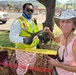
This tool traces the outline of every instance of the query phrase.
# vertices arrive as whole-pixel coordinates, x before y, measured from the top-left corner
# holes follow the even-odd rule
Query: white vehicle
[[[0,22],[4,23],[3,24],[7,22],[9,18],[8,13],[4,12],[0,12]]]

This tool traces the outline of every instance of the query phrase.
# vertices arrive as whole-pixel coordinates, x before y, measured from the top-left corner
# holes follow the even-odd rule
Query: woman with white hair
[[[57,72],[57,74],[55,75],[59,74],[57,75],[75,75],[76,69],[76,34],[74,33],[76,26],[76,12],[73,10],[69,10],[69,9],[64,11],[57,17],[55,17],[55,21],[56,25],[58,20],[59,24],[58,22],[60,28],[62,32],[62,34],[60,36],[56,37],[55,37],[48,27],[45,27],[44,30],[45,31],[49,33],[52,39],[56,42],[60,43],[60,47],[57,52],[57,56],[56,60],[50,57],[48,58],[50,58],[49,63],[51,63],[51,65],[55,66],[55,68]]]

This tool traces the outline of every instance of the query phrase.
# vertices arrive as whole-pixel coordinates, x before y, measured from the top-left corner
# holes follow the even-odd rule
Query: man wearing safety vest
[[[9,37],[12,42],[15,43],[15,47],[21,49],[19,48],[24,49],[31,48],[29,49],[33,48],[37,48],[36,47],[39,42],[39,40],[37,36],[33,37],[32,37],[30,33],[34,33],[38,32],[38,30],[37,26],[32,19],[32,15],[34,11],[34,6],[30,3],[26,3],[23,5],[23,9],[22,16],[21,16],[14,21],[11,27]],[[28,66],[34,66],[34,64],[36,60],[36,53],[24,52],[20,50],[21,51],[17,50],[16,51],[16,57],[18,61],[18,67],[16,71],[18,75],[22,75],[26,74],[27,70],[28,70]],[[24,67],[21,67],[22,66]]]

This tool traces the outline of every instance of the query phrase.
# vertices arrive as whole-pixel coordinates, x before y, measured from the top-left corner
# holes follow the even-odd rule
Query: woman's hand
[[[44,27],[44,31],[49,33],[50,36],[52,40],[54,40],[54,36],[49,27]]]
[[[59,67],[61,63],[59,61],[52,58],[49,59],[51,60],[48,60],[50,64],[54,66]]]
[[[47,32],[51,32],[49,27],[44,27],[44,31]]]

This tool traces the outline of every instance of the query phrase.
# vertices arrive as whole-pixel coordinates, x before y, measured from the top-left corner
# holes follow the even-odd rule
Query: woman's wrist
[[[66,65],[62,65],[64,66],[61,68],[66,69]]]
[[[61,63],[60,62],[60,66],[59,67],[63,69],[66,69],[66,65]]]
[[[50,32],[51,39],[54,40],[54,36],[52,32]]]

